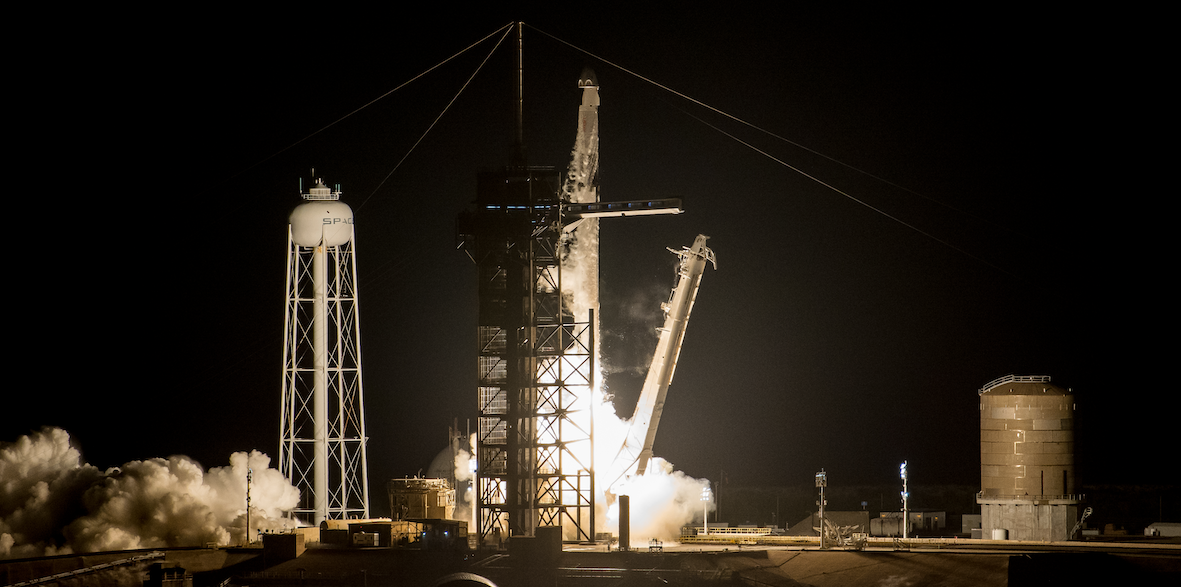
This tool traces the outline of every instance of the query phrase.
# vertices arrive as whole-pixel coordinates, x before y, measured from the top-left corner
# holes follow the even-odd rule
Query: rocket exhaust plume
[[[251,530],[272,531],[290,528],[291,522],[282,516],[298,504],[299,492],[275,469],[269,468],[270,458],[257,451],[233,453],[229,465],[204,471],[199,464],[184,456],[134,461],[104,471],[83,461],[81,453],[71,445],[69,434],[60,428],[47,428],[9,443],[0,444],[0,558],[17,558],[115,550],[244,543],[246,539],[246,471],[254,469],[251,493]]]

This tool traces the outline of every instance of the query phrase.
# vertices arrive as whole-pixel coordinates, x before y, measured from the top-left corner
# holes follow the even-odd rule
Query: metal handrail
[[[1011,374],[996,379],[986,384],[978,390],[978,394],[980,395],[992,388],[1005,383],[1047,383],[1051,381],[1051,376],[1018,376]]]
[[[96,572],[115,567],[129,565],[141,562],[165,557],[165,553],[158,551],[154,551],[146,554],[99,564],[83,568],[12,584],[10,587],[23,587],[61,581],[63,579]]]
[[[1085,494],[1040,495],[1025,494],[1021,495],[994,495],[984,496],[982,490],[975,495],[979,499],[1015,500],[1032,501],[1057,500],[1085,501],[1086,497]]]

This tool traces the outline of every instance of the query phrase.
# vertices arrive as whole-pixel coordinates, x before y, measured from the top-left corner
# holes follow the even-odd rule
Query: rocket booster
[[[598,169],[598,110],[600,103],[597,78],[591,69],[585,68],[579,78],[578,87],[582,89],[582,102],[579,108],[579,117],[575,148],[574,159],[571,164],[570,190],[570,201],[582,203],[597,201]]]

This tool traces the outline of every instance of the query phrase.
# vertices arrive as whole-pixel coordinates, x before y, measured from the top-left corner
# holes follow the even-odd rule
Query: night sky
[[[1177,401],[1160,398],[1159,350],[1139,351],[1146,311],[1117,287],[1129,256],[1095,202],[1124,209],[1095,162],[1099,124],[1080,124],[1105,106],[1082,75],[1103,42],[1046,15],[941,20],[929,14],[684,13],[636,18],[551,14],[408,20],[385,14],[301,15],[280,23],[195,16],[189,34],[159,29],[86,37],[71,62],[52,72],[23,65],[19,163],[8,178],[39,218],[10,252],[8,299],[20,364],[9,379],[0,443],[49,425],[69,430],[88,462],[103,468],[134,460],[184,453],[208,467],[225,465],[231,452],[254,449],[278,455],[286,219],[313,175],[340,186],[356,217],[370,477],[375,513],[384,513],[384,481],[419,473],[445,445],[451,419],[475,423],[476,266],[456,247],[455,216],[474,201],[477,171],[508,164],[514,130],[515,38],[500,47],[422,141],[414,146],[491,50],[498,35],[420,79],[300,142],[515,19],[525,20],[525,138],[529,164],[566,168],[574,142],[582,67],[594,67],[600,83],[601,198],[608,201],[680,196],[684,215],[602,220],[602,326],[609,387],[625,415],[635,406],[677,259],[667,252],[706,234],[719,262],[703,278],[654,450],[689,475],[746,484],[808,485],[823,466],[832,483],[896,483],[899,462],[909,460],[912,482],[979,484],[978,388],[1003,374],[1045,375],[1076,392],[1083,482],[1176,483],[1176,467],[1160,467],[1159,453],[1176,441],[1159,423]],[[633,72],[806,148],[783,142],[639,79]]]

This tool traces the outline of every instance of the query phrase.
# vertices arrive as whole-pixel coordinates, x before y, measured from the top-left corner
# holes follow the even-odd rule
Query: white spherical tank
[[[308,247],[323,245],[328,246],[339,246],[351,241],[354,218],[351,208],[343,202],[331,200],[312,200],[297,206],[292,212],[289,219],[293,241],[298,245]]]

